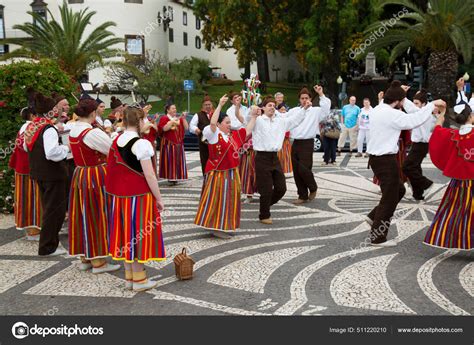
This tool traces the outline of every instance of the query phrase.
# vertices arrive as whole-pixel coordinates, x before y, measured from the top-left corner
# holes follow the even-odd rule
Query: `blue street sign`
[[[194,89],[194,81],[192,80],[185,80],[183,81],[184,87],[184,91],[193,91]]]

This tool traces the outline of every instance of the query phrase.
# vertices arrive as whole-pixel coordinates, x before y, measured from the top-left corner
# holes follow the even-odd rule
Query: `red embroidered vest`
[[[224,141],[223,135],[219,132],[218,138],[218,142],[214,144],[208,144],[209,154],[209,158],[206,165],[205,174],[213,170],[223,171],[232,169],[238,167],[240,162],[239,149],[244,145],[246,137],[246,128],[242,128],[236,131],[233,131],[228,141]]]
[[[15,143],[15,147],[9,161],[9,167],[13,169],[16,173],[21,174],[25,175],[30,173],[29,165],[28,154],[23,148],[24,138],[24,133],[20,134],[20,132],[18,132]]]
[[[106,157],[102,153],[91,148],[85,144],[83,140],[86,134],[93,129],[89,128],[84,130],[83,130],[79,136],[75,138],[71,137],[69,139],[72,153],[74,160],[76,166],[85,167],[89,167],[101,165],[106,163]]]
[[[144,175],[127,165],[120,153],[117,142],[121,135],[119,135],[114,141],[111,147],[108,158],[107,163],[106,189],[107,193],[121,197],[132,197],[146,194],[151,192]]]

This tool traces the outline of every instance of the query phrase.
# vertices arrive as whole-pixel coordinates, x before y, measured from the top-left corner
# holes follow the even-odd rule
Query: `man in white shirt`
[[[35,97],[35,109],[38,117],[42,119],[29,124],[25,132],[25,149],[28,153],[29,157],[30,175],[33,180],[37,181],[40,191],[43,212],[38,253],[41,256],[54,256],[66,254],[65,250],[59,247],[59,238],[58,234],[61,229],[65,217],[68,201],[66,196],[67,180],[67,172],[65,164],[65,160],[70,150],[68,146],[60,145],[58,131],[48,119],[48,113],[50,115],[55,105],[54,99],[38,94]]]
[[[412,145],[409,153],[403,164],[403,172],[409,180],[413,193],[414,200],[424,200],[424,195],[433,185],[433,181],[424,176],[421,165],[429,150],[429,141],[435,125],[436,119],[433,117],[421,125],[412,130],[411,137]],[[407,99],[405,99],[403,106],[405,111],[410,114],[416,112],[428,103],[428,99],[426,90],[419,90],[415,96],[413,102]]]
[[[371,134],[367,150],[370,155],[369,163],[375,175],[380,181],[382,196],[378,205],[369,213],[367,220],[371,227],[370,240],[372,245],[386,247],[395,246],[396,242],[387,240],[388,229],[396,207],[405,194],[405,187],[400,179],[397,158],[399,137],[402,130],[408,130],[418,127],[430,119],[436,107],[441,108],[446,107],[446,103],[440,99],[428,104],[417,112],[412,114],[406,114],[400,110],[403,106],[406,94],[399,81],[394,81],[384,95],[383,102],[373,109],[370,120]]]
[[[313,161],[314,139],[319,132],[319,123],[328,117],[330,110],[331,102],[329,98],[325,97],[321,86],[317,85],[313,88],[319,96],[320,103],[320,107],[312,107],[307,110],[303,122],[290,131],[290,137],[293,141],[291,153],[292,153],[292,160],[294,179],[297,187],[298,197],[293,203],[296,204],[302,204],[314,199],[317,192],[317,185],[312,171],[313,165]],[[294,112],[299,112],[311,99],[311,95],[308,89],[304,88],[299,93],[300,106],[290,110],[287,116],[293,116]]]
[[[237,130],[241,128],[245,127],[246,123],[245,118],[249,109],[242,104],[242,97],[240,93],[231,93],[230,98],[232,105],[226,112],[229,117],[231,121],[231,130]]]
[[[292,116],[275,116],[275,107],[276,103],[273,98],[268,98],[263,101],[262,105],[264,114],[258,117],[254,128],[252,134],[253,147],[256,152],[256,172],[257,188],[260,194],[260,211],[259,218],[261,223],[266,224],[272,224],[270,209],[271,205],[276,203],[286,194],[286,182],[278,156],[278,152],[282,147],[283,142],[286,132],[296,127],[304,120],[306,113],[312,104],[309,100],[306,104],[304,108],[302,108]]]

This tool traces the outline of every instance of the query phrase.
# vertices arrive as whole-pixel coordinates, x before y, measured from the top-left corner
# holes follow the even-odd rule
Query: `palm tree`
[[[379,21],[372,24],[365,31],[367,39],[383,26],[388,29],[382,37],[376,38],[369,48],[374,49],[382,47],[392,46],[390,63],[394,62],[396,58],[403,54],[411,47],[422,53],[428,54],[428,88],[435,98],[443,98],[452,104],[454,87],[459,65],[459,57],[463,60],[465,64],[469,64],[472,57],[474,33],[474,0],[429,0],[426,11],[417,6],[414,2],[407,0],[383,0],[378,2],[381,8],[387,5],[399,5],[404,7],[404,14],[394,21],[390,23],[386,20]]]
[[[110,48],[114,45],[124,41],[120,38],[116,38],[109,28],[117,25],[113,22],[109,21],[103,23],[94,29],[88,36],[84,37],[85,30],[90,24],[91,18],[97,13],[86,8],[78,12],[73,12],[64,1],[63,5],[59,6],[61,21],[57,22],[48,9],[51,20],[49,22],[37,13],[28,12],[33,18],[33,23],[26,23],[12,27],[23,32],[28,36],[24,38],[9,38],[0,40],[0,44],[9,44],[21,46],[19,48],[2,56],[0,60],[6,60],[17,57],[34,59],[47,58],[54,60],[73,78],[77,79],[93,64],[102,64],[103,58],[111,57],[119,51]]]

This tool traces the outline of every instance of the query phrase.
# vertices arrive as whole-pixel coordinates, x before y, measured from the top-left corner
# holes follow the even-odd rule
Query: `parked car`
[[[193,133],[190,133],[189,130],[185,132],[184,143],[185,150],[190,151],[198,151],[199,149],[199,145],[198,140],[199,140],[198,136]],[[190,123],[194,115],[195,114],[188,114],[186,118],[188,124]]]

